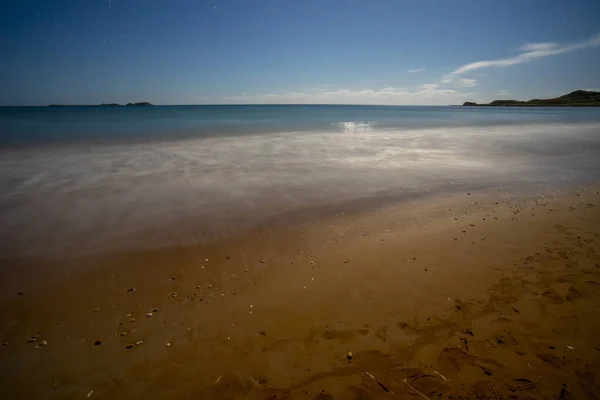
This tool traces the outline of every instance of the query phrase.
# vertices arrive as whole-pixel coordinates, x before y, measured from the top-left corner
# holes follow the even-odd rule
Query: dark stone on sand
[[[18,291],[17,296],[21,296],[24,295],[24,292],[19,292]]]
[[[134,347],[134,345],[132,344],[126,344],[125,349],[130,349]]]
[[[94,345],[97,346],[101,345],[102,343],[102,341],[98,340],[96,341],[95,341]]]
[[[136,289],[134,288],[130,288],[125,292],[135,292]]]

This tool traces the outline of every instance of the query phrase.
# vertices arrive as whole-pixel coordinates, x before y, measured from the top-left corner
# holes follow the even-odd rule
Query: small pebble
[[[40,347],[41,345],[42,347],[47,345],[49,343],[45,340],[43,340],[39,343]]]
[[[148,312],[146,315],[146,318],[150,318],[154,315],[153,314],[152,312]]]
[[[21,296],[24,295],[24,292],[19,292],[18,291],[17,296]]]
[[[166,347],[171,347],[172,344],[169,342],[167,342],[166,345]]]
[[[134,344],[137,346],[141,346],[144,342],[141,340],[139,341],[138,341]]]
[[[125,348],[128,349],[134,348],[133,347],[134,345],[132,344],[126,344]]]
[[[260,263],[264,263],[263,264],[267,262],[266,260],[260,260]]]
[[[98,346],[102,344],[102,341],[100,340],[96,340],[94,344],[96,346]]]
[[[137,290],[134,288],[131,288],[127,289],[127,292],[134,292]]]
[[[158,312],[159,310],[159,308],[155,308],[151,311],[154,313]]]
[[[347,357],[348,360],[352,360],[353,359],[353,355],[352,352],[348,352]]]

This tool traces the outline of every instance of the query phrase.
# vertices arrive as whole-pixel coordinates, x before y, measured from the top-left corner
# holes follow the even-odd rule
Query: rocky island
[[[533,99],[528,101],[508,100],[495,100],[486,104],[479,104],[472,102],[467,102],[463,103],[463,106],[494,106],[509,107],[513,106],[522,107],[596,107],[600,106],[600,92],[581,90],[577,90],[556,98],[546,99]]]
[[[46,107],[121,107],[126,106],[124,107],[133,106],[155,106],[149,102],[137,102],[135,103],[128,103],[124,105],[118,104],[120,103],[104,103],[97,105],[71,105],[55,104],[51,104]]]

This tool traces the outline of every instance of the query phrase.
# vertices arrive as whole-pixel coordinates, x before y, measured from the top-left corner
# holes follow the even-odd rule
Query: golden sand
[[[600,194],[595,186],[579,190],[524,198],[505,193],[489,192],[420,200],[356,214],[341,214],[288,228],[263,228],[210,245],[47,261],[2,260],[0,292],[0,399],[127,399],[385,399],[389,398],[478,399],[599,398],[600,390]]]

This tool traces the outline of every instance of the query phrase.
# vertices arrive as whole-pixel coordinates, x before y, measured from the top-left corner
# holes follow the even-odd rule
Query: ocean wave
[[[197,232],[182,231],[184,226],[194,230],[236,229],[243,222],[254,222],[296,209],[362,198],[381,192],[423,192],[461,185],[498,185],[522,182],[562,182],[600,175],[600,126],[596,124],[560,124],[388,130],[375,129],[367,122],[346,121],[327,131],[197,138],[171,141],[112,145],[29,148],[1,151],[0,164],[0,252],[64,252],[65,247],[94,250],[148,244],[150,239],[137,240],[143,232],[152,232],[153,247],[174,238],[194,242]]]

